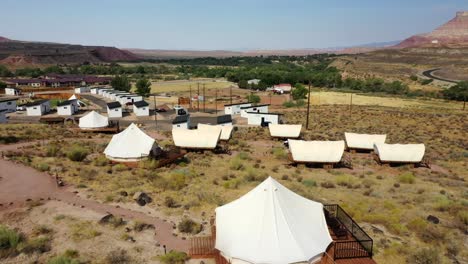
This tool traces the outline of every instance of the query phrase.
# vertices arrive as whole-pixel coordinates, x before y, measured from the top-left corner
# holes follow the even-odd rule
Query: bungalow
[[[112,102],[107,104],[107,109],[108,117],[111,118],[121,118],[122,116],[122,107],[120,103],[118,102]]]
[[[136,102],[141,101],[143,101],[143,97],[135,94],[131,94],[127,95],[126,94],[122,95],[118,95],[117,97],[117,101],[119,101],[122,105],[133,104]]]
[[[136,116],[149,116],[149,104],[145,101],[138,101],[133,104],[133,112],[134,112]]]
[[[247,118],[247,112],[265,113],[268,113],[269,111],[269,104],[265,104],[261,105],[254,105],[241,107],[241,117]]]
[[[189,129],[190,127],[190,115],[186,114],[188,115],[184,115],[176,116],[177,117],[173,120],[172,124],[172,128],[175,129]]]
[[[88,93],[90,92],[90,88],[88,87],[77,87],[79,88],[75,88],[75,93],[79,94],[84,93]]]
[[[8,87],[6,88],[5,89],[5,93],[6,95],[10,95],[14,96],[21,95],[21,89],[9,87]]]
[[[2,123],[6,123],[7,121],[6,112],[8,111],[4,109],[5,110],[0,110],[0,124]]]
[[[42,99],[44,100],[40,100],[28,103],[24,105],[26,107],[27,115],[28,116],[41,116],[49,112],[50,112],[50,101],[46,99]]]
[[[236,115],[241,113],[241,107],[248,107],[252,105],[251,103],[246,103],[245,102],[241,103],[229,104],[224,105],[225,114],[230,115]]]
[[[247,123],[250,125],[254,125],[267,126],[270,124],[279,124],[281,123],[281,119],[279,118],[283,115],[281,114],[273,113],[269,113],[247,112]]]
[[[17,107],[17,103],[16,102],[17,98],[13,98],[9,97],[11,98],[0,98],[0,110],[7,110],[8,114],[10,112],[15,112]]]
[[[57,114],[61,116],[70,116],[74,114],[79,111],[78,101],[77,99],[73,99],[71,100],[67,100],[57,104]]]

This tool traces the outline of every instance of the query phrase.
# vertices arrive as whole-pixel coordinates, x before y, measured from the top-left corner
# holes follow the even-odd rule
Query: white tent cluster
[[[336,163],[340,162],[342,157],[344,153],[345,145],[344,141],[311,141],[295,140],[289,139],[289,149],[292,156],[293,161],[300,163]]]
[[[100,114],[95,111],[92,111],[87,114],[79,119],[79,127],[86,130],[89,129],[93,129],[104,128],[108,126],[109,125],[109,121],[107,117]]]
[[[197,127],[199,131],[210,131],[212,127],[216,127],[221,128],[221,131],[220,140],[226,141],[230,139],[232,134],[233,128],[233,126],[231,125],[225,125],[227,126],[219,125],[213,125],[203,124],[199,123]]]
[[[179,129],[173,129],[172,134],[174,143],[177,147],[189,149],[215,149],[221,136],[222,129],[217,126],[208,126],[202,129],[193,130]]]
[[[302,197],[291,191],[270,177],[245,195],[234,201],[216,209],[216,242],[215,246],[230,263],[261,263],[278,264],[308,262],[320,258],[332,241],[327,226],[322,204]]]
[[[378,143],[374,145],[374,151],[378,156],[381,162],[398,163],[417,163],[421,162],[424,156],[425,152],[425,144],[392,144]]]
[[[155,140],[139,129],[136,125],[132,123],[132,124],[123,131],[113,136],[110,142],[104,151],[104,153],[108,159],[115,161],[124,162],[132,162],[137,161],[141,159],[150,155],[152,150],[156,147]]]
[[[302,125],[298,125],[280,124],[269,124],[269,129],[271,137],[284,138],[298,138],[300,135],[302,127]]]

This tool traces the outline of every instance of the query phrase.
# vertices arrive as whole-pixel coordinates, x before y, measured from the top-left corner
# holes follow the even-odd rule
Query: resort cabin
[[[264,104],[262,105],[257,105],[245,106],[241,107],[241,117],[247,118],[248,117],[248,113],[254,112],[257,113],[268,113],[269,111],[269,104]]]
[[[233,126],[231,125],[215,125],[203,124],[199,123],[197,126],[197,129],[201,131],[207,130],[212,128],[213,127],[217,127],[221,128],[221,132],[220,139],[222,141],[226,141],[230,140],[232,134],[233,128]]]
[[[117,91],[119,92],[112,93],[110,94],[109,99],[111,100],[118,101],[118,96],[129,95],[131,95],[131,93],[127,92]]]
[[[116,90],[109,88],[111,89],[99,89],[98,91],[98,95],[100,95],[106,98],[107,98],[108,94],[113,91],[114,91]]]
[[[134,112],[136,116],[149,116],[149,104],[145,101],[138,101],[133,103],[133,112]]]
[[[24,105],[26,107],[27,115],[28,116],[41,116],[49,112],[50,112],[51,108],[50,105],[50,101],[46,99],[42,100],[40,100],[28,103]]]
[[[72,100],[68,100],[61,102],[57,104],[57,114],[61,116],[69,116],[73,115],[77,112],[79,111],[78,99],[72,99]]]
[[[347,149],[351,152],[355,152],[356,150],[361,151],[372,151],[374,148],[374,144],[378,144],[385,143],[386,139],[386,135],[382,134],[363,134],[351,133],[345,132],[345,137],[346,145]]]
[[[175,129],[190,129],[190,115],[186,114],[188,115],[182,115],[176,116],[174,120],[172,122],[172,128]]]
[[[377,156],[378,160],[381,164],[417,164],[422,163],[425,153],[425,144],[395,144],[375,143],[374,146],[374,152]]]
[[[263,182],[243,196],[227,204],[216,208],[215,231],[215,248],[220,251],[221,257],[225,258],[226,263],[315,263],[320,260],[333,241],[328,229],[323,204],[302,197],[288,189],[269,176]]]
[[[226,115],[236,115],[241,114],[241,107],[248,107],[252,105],[251,103],[244,103],[246,102],[242,103],[228,104],[224,105],[224,110]]]
[[[95,111],[90,112],[79,119],[79,125],[80,129],[87,130],[99,129],[108,127],[109,126],[109,122],[108,117],[104,116],[100,114]]]
[[[326,168],[333,168],[334,164],[336,164],[340,162],[343,156],[345,147],[345,141],[312,141],[294,140],[290,139],[288,140],[290,155],[289,157],[292,162],[296,163],[309,164],[322,164]]]
[[[122,113],[122,107],[120,103],[118,102],[109,102],[111,103],[107,103],[107,109],[108,117],[111,118],[122,118],[123,114]]]
[[[292,139],[299,138],[301,133],[302,125],[279,124],[271,124],[270,122],[269,126],[269,130],[271,137],[275,138]]]
[[[271,124],[280,124],[281,122],[281,118],[282,114],[272,113],[266,113],[248,112],[246,118],[247,116],[247,122],[249,125],[253,125],[268,126]]]
[[[86,106],[86,104],[80,100],[78,98],[74,93],[68,100],[77,100],[78,106],[82,107]]]
[[[4,110],[0,110],[0,124],[5,123],[7,123],[7,118],[6,114],[7,110],[5,108]]]
[[[21,89],[9,87],[8,87],[6,88],[5,89],[5,95],[16,96],[21,95]]]
[[[16,103],[17,98],[1,98],[0,96],[0,110],[6,110],[7,113],[14,112],[16,111],[17,105],[17,101]]]
[[[109,160],[116,162],[131,163],[135,163],[142,159],[156,154],[159,147],[155,144],[155,140],[149,136],[134,124],[132,123],[131,125],[121,132],[113,136],[111,140],[105,149],[104,153]]]
[[[93,94],[97,94],[95,95],[99,94],[99,89],[101,89],[97,87],[93,87],[90,89],[90,93]]]
[[[74,89],[75,93],[79,94],[84,93],[88,93],[90,92],[90,88],[88,87],[79,87]]]
[[[208,127],[210,128],[198,129],[194,130],[182,129],[173,129],[172,132],[173,139],[175,146],[185,149],[211,150],[213,150],[217,147],[222,131],[221,127],[213,126]]]
[[[133,104],[136,102],[143,101],[143,97],[135,94],[130,94],[128,95],[118,95],[117,97],[117,101],[119,101],[122,105]]]

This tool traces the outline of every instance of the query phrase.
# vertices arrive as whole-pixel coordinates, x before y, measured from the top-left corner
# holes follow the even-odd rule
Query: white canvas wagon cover
[[[109,122],[107,117],[100,114],[95,111],[91,111],[91,112],[87,114],[79,119],[79,127],[82,129],[86,129],[103,128],[108,126]]]
[[[105,155],[109,158],[115,160],[123,159],[124,160],[137,160],[143,157],[149,156],[150,152],[153,148],[155,140],[139,129],[136,125],[132,123],[132,124],[123,131],[113,136],[110,142],[104,151]]]
[[[270,134],[273,137],[288,138],[298,138],[300,135],[302,127],[302,125],[279,124],[269,124],[269,128]]]
[[[216,249],[220,250],[221,254],[234,263],[243,263],[282,264],[302,262],[307,262],[325,252],[328,246],[332,241],[327,227],[322,204],[302,197],[291,191],[270,177],[240,198],[216,209]]]
[[[379,143],[385,143],[386,137],[386,135],[382,134],[363,134],[351,133],[345,132],[345,138],[348,148],[372,150],[374,148],[374,144]]]
[[[385,144],[380,143],[374,145],[374,150],[377,155],[382,162],[399,162],[416,163],[421,162],[424,156],[425,152],[425,144]]]
[[[182,148],[203,149],[215,149],[217,145],[221,135],[221,128],[214,126],[210,126],[212,127],[199,130],[173,129],[172,132],[173,140],[175,145]]]
[[[292,157],[295,162],[326,163],[336,163],[340,162],[344,152],[345,145],[344,141],[313,141],[293,140],[289,139],[289,149],[291,153]]]
[[[221,128],[221,131],[220,140],[225,140],[225,141],[230,139],[233,130],[233,126],[232,125],[228,125],[224,126],[218,125],[198,124],[198,130],[202,130],[201,131],[209,129],[212,127],[216,127]]]

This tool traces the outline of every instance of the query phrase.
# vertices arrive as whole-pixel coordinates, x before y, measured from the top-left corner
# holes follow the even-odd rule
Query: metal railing
[[[334,259],[352,258],[367,257],[372,257],[373,253],[373,241],[371,237],[337,204],[333,204],[329,205],[324,205],[324,209],[327,211],[329,216],[337,219],[349,232],[353,237],[356,241],[334,241]]]

